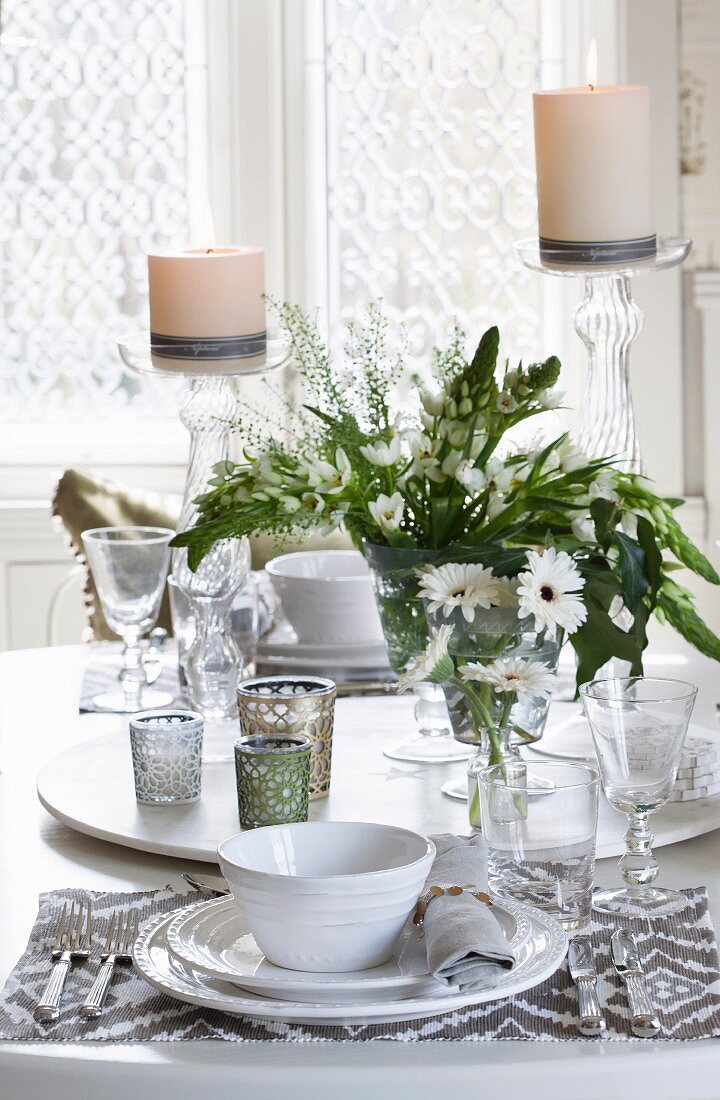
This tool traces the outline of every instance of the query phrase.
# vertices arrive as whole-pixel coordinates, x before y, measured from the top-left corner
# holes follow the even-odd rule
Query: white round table
[[[424,1098],[478,1087],[488,1097],[523,1092],[537,1100],[590,1099],[643,1093],[656,1100],[686,1094],[698,1098],[717,1096],[717,1072],[720,1044],[710,1040],[692,1043],[544,1043],[532,1042],[296,1044],[284,1043],[234,1044],[219,1042],[123,1044],[0,1043],[0,1098],[65,1100],[99,1096],[106,1100],[125,1100],[129,1094],[160,1100],[184,1100],[200,1093],[221,1097],[363,1097]],[[38,892],[68,886],[110,890],[146,889],[170,884],[182,888],[181,870],[207,870],[207,865],[131,849],[74,831],[48,815],[36,799],[36,775],[52,757],[78,743],[118,729],[118,716],[76,714],[82,673],[92,653],[81,646],[0,654],[0,902],[1,906],[0,979],[4,981],[24,947],[35,915]],[[720,866],[717,831],[660,850],[662,881],[671,886],[708,885],[715,926],[720,926]],[[715,702],[720,693],[717,666],[671,640],[656,645],[647,672],[689,679],[701,687],[694,718],[701,724],[715,726]],[[378,758],[377,781],[390,787],[422,782],[422,765],[398,765]],[[596,880],[603,885],[618,880],[615,859],[598,862]],[[368,716],[390,702],[399,723],[407,721],[402,701],[368,699]],[[457,775],[457,763],[431,767],[440,780]],[[457,806],[447,800],[449,827],[457,827]],[[358,817],[367,794],[358,784]]]

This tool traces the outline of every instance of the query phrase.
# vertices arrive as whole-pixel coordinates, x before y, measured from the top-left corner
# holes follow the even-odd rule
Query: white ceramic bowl
[[[402,828],[377,824],[345,822],[309,822],[247,830],[222,842],[218,848],[219,862],[239,908],[261,950],[272,963],[293,970],[332,973],[371,968],[386,961],[422,889],[436,851],[432,842],[418,834]]]
[[[267,563],[266,569],[286,615],[300,642],[323,643],[378,643],[384,639],[376,605],[370,571],[361,553],[357,551],[329,550],[299,552],[279,556]]]

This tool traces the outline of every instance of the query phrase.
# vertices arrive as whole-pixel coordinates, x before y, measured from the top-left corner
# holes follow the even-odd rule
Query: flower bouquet
[[[477,722],[492,699],[511,711],[526,693],[515,678],[515,692],[506,691],[508,667],[487,660],[527,660],[510,641],[531,632],[559,645],[566,635],[578,656],[578,685],[613,657],[629,662],[633,674],[641,673],[650,615],[666,620],[705,655],[720,658],[720,642],[695,612],[692,596],[676,579],[682,566],[717,585],[720,580],[710,563],[686,536],[673,513],[683,501],[659,498],[645,478],[616,469],[612,456],[586,456],[564,435],[521,443],[519,425],[560,404],[558,358],[513,367],[498,362],[498,328],[488,329],[471,358],[465,358],[463,333],[455,329],[445,349],[435,351],[425,383],[404,370],[403,354],[389,351],[386,321],[379,307],[371,307],[364,325],[350,327],[344,361],[335,364],[314,321],[293,305],[273,304],[291,346],[304,393],[297,407],[277,395],[278,416],[245,414],[237,426],[246,441],[243,462],[222,462],[199,504],[198,525],[178,535],[174,544],[188,547],[190,565],[194,569],[217,540],[267,532],[283,537],[343,526],[371,565],[391,663],[399,673],[411,669],[428,644],[430,624],[450,606],[459,660],[449,680],[465,696]],[[510,605],[513,630],[478,628],[473,642],[459,627],[465,611],[505,613]],[[535,689],[544,696],[547,682],[535,669]],[[491,635],[497,634],[495,654],[485,652]],[[518,621],[532,622],[532,630],[518,629]]]

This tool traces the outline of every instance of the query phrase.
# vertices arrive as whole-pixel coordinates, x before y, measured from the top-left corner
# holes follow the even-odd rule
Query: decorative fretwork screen
[[[185,12],[184,0],[3,0],[0,46],[0,298],[0,414],[3,419],[99,419],[145,408],[156,418],[163,404],[150,400],[148,389],[122,371],[115,342],[119,333],[137,328],[146,311],[146,254],[149,245],[186,240]],[[175,415],[173,402],[167,403],[168,415]]]
[[[502,326],[504,346],[514,353],[538,352],[540,281],[522,268],[513,254],[513,241],[535,233],[536,217],[532,135],[532,91],[539,85],[539,0],[326,0],[329,312],[332,326],[356,314],[369,299],[383,298],[393,319],[405,322],[414,353],[422,360],[434,342],[443,339],[453,316],[474,336],[492,321]]]

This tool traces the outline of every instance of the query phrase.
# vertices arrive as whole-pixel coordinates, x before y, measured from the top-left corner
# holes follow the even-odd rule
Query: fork
[[[104,1002],[112,980],[116,964],[129,964],[132,960],[131,951],[138,934],[139,919],[138,910],[126,914],[124,920],[122,912],[118,915],[113,913],[109,923],[107,934],[101,957],[102,964],[86,1000],[79,1010],[81,1018],[95,1018],[101,1015]]]
[[[74,901],[70,907],[69,916],[67,902],[63,906],[55,941],[51,950],[51,956],[54,961],[51,974],[34,1013],[35,1020],[39,1022],[49,1022],[57,1019],[60,1011],[59,1007],[67,976],[75,959],[86,959],[90,956],[93,918],[91,901],[80,902],[76,918]]]

